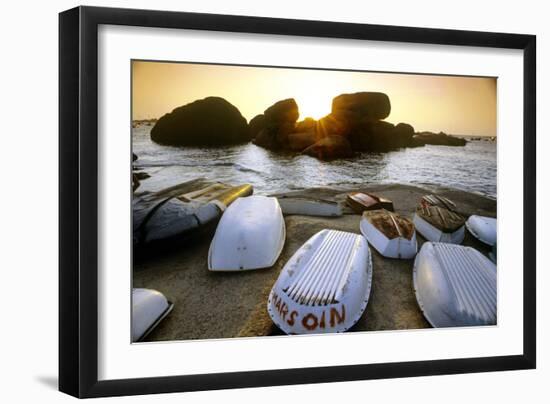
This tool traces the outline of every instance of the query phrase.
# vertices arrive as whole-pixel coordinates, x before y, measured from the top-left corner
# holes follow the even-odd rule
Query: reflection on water
[[[405,149],[382,154],[364,153],[352,159],[323,162],[308,156],[274,153],[251,144],[219,148],[182,148],[158,145],[150,141],[149,135],[150,127],[142,126],[133,130],[133,150],[140,158],[133,164],[150,174],[151,178],[143,181],[138,191],[153,191],[198,177],[235,184],[242,183],[252,183],[257,194],[267,194],[311,187],[338,187],[349,188],[356,184],[379,183],[407,183],[427,186],[434,185],[451,187],[479,193],[496,198],[496,143],[487,141],[471,141],[464,147],[431,146]]]

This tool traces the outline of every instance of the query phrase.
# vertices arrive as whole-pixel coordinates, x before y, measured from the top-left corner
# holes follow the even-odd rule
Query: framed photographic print
[[[535,36],[525,35],[157,11],[80,7],[60,13],[60,390],[79,398],[535,368],[536,361],[535,202]]]

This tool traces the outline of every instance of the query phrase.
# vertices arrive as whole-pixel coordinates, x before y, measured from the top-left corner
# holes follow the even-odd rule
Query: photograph
[[[175,341],[351,332],[410,330],[431,328],[497,326],[497,78],[396,72],[356,71],[280,66],[255,66],[197,63],[178,61],[131,60],[131,101],[132,283],[132,342]]]

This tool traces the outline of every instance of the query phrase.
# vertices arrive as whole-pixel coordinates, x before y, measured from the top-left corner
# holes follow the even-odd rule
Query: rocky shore
[[[173,312],[149,335],[148,340],[155,341],[261,336],[281,334],[268,315],[266,308],[268,294],[285,263],[304,242],[315,233],[325,228],[336,229],[360,234],[359,227],[360,216],[345,207],[343,216],[333,218],[291,215],[285,217],[287,237],[283,251],[273,267],[259,270],[234,273],[210,272],[207,268],[208,249],[215,229],[211,227],[185,243],[185,247],[170,248],[160,254],[134,255],[133,286],[156,289],[163,292],[174,304]],[[429,327],[418,307],[412,285],[412,272],[413,260],[396,260],[384,258],[371,248],[374,268],[372,291],[367,309],[359,321],[350,331],[416,329]],[[474,214],[496,217],[496,201],[477,194],[447,188],[427,189],[405,185],[380,185],[371,184],[353,189],[343,190],[319,188],[291,192],[295,195],[303,195],[343,202],[349,191],[367,191],[382,195],[393,200],[396,212],[411,218],[420,198],[425,194],[434,193],[447,197],[456,202],[458,211],[467,216]],[[472,246],[486,255],[490,251],[467,232],[464,245]],[[419,248],[425,240],[418,234]]]
[[[151,139],[156,143],[178,146],[220,146],[250,142],[267,149],[277,151],[301,153],[325,160],[340,158],[350,158],[357,152],[384,152],[407,147],[421,147],[429,144],[453,146],[463,146],[467,143],[463,138],[452,136],[444,133],[416,132],[412,125],[405,123],[394,124],[384,120],[390,115],[391,109],[390,99],[386,94],[378,92],[359,92],[351,94],[340,94],[332,100],[331,113],[318,120],[309,117],[299,122],[299,107],[295,100],[291,98],[279,101],[267,108],[264,113],[256,116],[248,123],[237,108],[226,100],[219,97],[208,97],[177,108],[157,120],[151,131]]]

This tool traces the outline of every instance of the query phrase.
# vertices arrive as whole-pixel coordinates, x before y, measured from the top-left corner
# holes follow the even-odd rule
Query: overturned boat
[[[156,290],[140,288],[134,288],[132,291],[132,342],[142,341],[171,311],[173,307],[172,303],[168,301],[164,295]]]
[[[464,217],[453,211],[437,206],[425,206],[421,204],[416,211],[413,220],[416,230],[425,238],[429,241],[436,242],[441,242],[459,244],[463,241],[465,233],[464,227],[465,221]]]
[[[456,211],[456,205],[453,201],[448,198],[438,195],[432,194],[434,195],[426,195],[421,198],[420,205],[425,207],[434,206],[440,207],[452,211]]]
[[[341,205],[337,202],[330,200],[301,196],[281,195],[283,196],[277,196],[283,215],[290,215],[321,216],[330,217],[339,217],[343,214]]]
[[[146,244],[151,242],[185,235],[219,219],[226,208],[235,200],[240,197],[251,195],[253,191],[252,185],[248,184],[233,186],[221,183],[214,183],[201,179],[195,179],[158,192],[145,194],[135,197],[133,201],[133,236],[134,244]]]
[[[286,234],[284,219],[277,199],[273,197],[257,196],[248,196],[250,197],[239,198],[225,211],[219,223],[209,249],[208,262],[209,269],[213,271],[232,271],[247,270],[271,267],[275,263],[281,252],[284,245]]]
[[[346,202],[352,209],[355,213],[361,214],[365,211],[371,210],[375,210],[384,209],[390,211],[394,210],[393,202],[386,198],[382,197],[369,193],[358,192],[354,192],[347,195]]]
[[[413,271],[413,282],[416,298],[420,308],[428,322],[434,327],[476,326],[483,325],[495,325],[497,320],[497,278],[496,265],[478,251],[472,248],[444,243],[437,243],[427,242],[422,247],[415,260]]]
[[[364,237],[353,233],[325,229],[312,236],[287,262],[270,293],[267,304],[267,310],[274,323],[287,334],[330,333],[346,331],[357,322],[366,308],[369,298],[372,280],[372,262],[369,247]]]
[[[361,232],[367,240],[382,256],[392,258],[409,259],[414,257],[417,252],[417,242],[415,228],[412,221],[402,216],[384,209],[369,211],[363,212],[362,218],[360,224]]]
[[[466,227],[471,234],[476,238],[485,244],[492,246],[496,245],[497,237],[497,222],[495,218],[488,217],[475,215],[471,215],[466,222]]]

